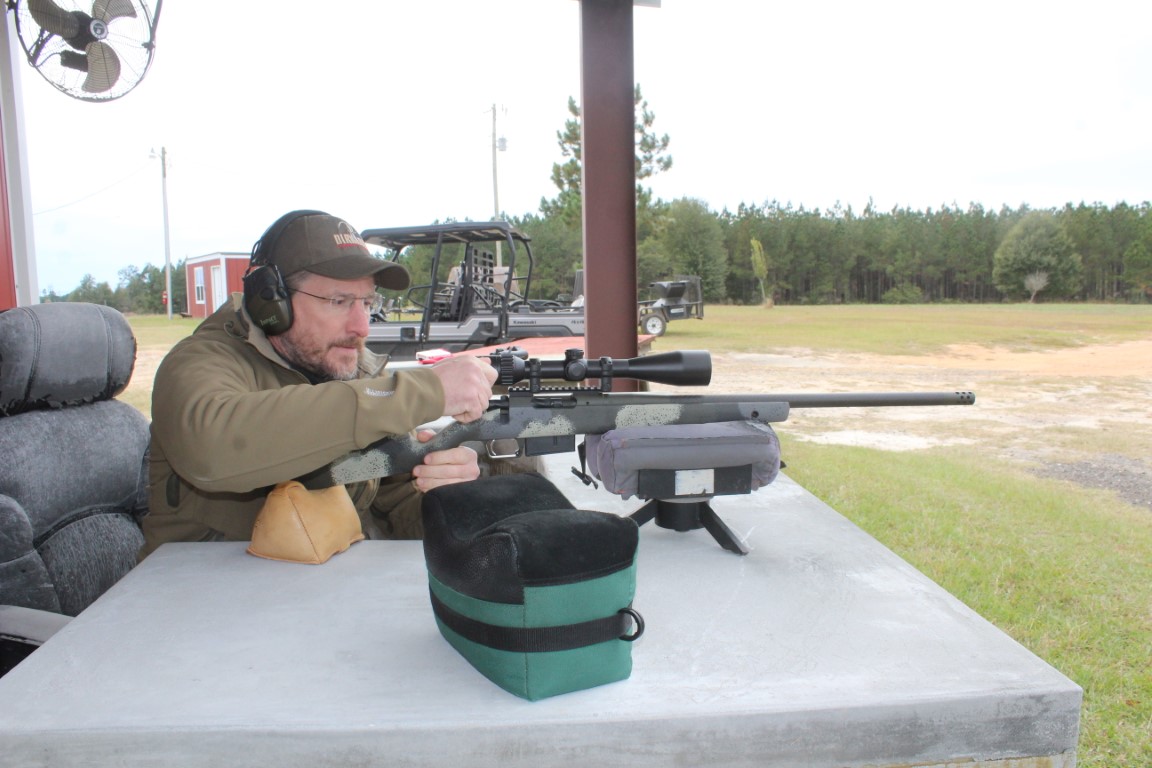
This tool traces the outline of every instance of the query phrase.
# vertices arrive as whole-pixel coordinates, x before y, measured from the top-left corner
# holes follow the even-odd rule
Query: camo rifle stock
[[[697,424],[746,420],[768,423],[786,421],[791,408],[970,405],[976,401],[973,392],[738,394],[701,395],[637,392],[611,392],[610,381],[616,376],[672,385],[705,385],[711,380],[711,359],[707,351],[672,352],[628,359],[582,359],[582,350],[569,350],[563,362],[527,359],[517,350],[502,350],[489,356],[499,372],[497,383],[508,386],[528,381],[528,387],[510,387],[506,394],[493,396],[482,419],[469,423],[452,422],[426,444],[409,435],[385,438],[298,479],[310,490],[408,472],[429,453],[469,442],[487,443],[490,455],[498,458],[491,446],[497,441],[516,440],[519,450],[515,455],[533,456],[574,450],[577,435],[600,434],[623,427]],[[587,378],[600,378],[599,387],[544,387],[544,380],[583,381]]]

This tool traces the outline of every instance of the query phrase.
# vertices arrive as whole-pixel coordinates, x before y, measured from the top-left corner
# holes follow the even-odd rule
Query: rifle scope
[[[711,377],[711,360],[709,351],[699,350],[676,351],[632,358],[616,359],[608,357],[585,359],[581,349],[566,349],[564,360],[524,359],[523,351],[513,348],[508,350],[499,350],[487,356],[498,371],[497,384],[506,386],[527,380],[534,391],[540,388],[541,380],[562,380],[570,382],[579,382],[589,378],[600,379],[600,388],[607,389],[606,383],[617,376],[655,383],[682,386],[701,386],[709,384]]]

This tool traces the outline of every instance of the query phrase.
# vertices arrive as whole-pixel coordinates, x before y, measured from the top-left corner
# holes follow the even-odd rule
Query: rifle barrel
[[[843,393],[680,395],[653,393],[604,393],[597,390],[577,390],[549,393],[519,392],[493,397],[483,419],[465,424],[454,422],[443,428],[431,441],[422,443],[412,436],[387,437],[298,478],[310,490],[408,472],[431,451],[453,447],[464,442],[481,442],[500,439],[520,439],[600,434],[619,427],[710,423],[754,419],[765,423],[786,421],[790,408],[962,405],[972,405],[976,400],[973,392]]]
[[[834,393],[777,394],[762,396],[787,402],[791,408],[865,407],[871,407],[953,405],[971,405],[975,403],[975,394],[969,390],[949,392]]]

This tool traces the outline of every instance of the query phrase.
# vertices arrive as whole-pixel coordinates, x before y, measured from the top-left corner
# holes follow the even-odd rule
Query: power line
[[[129,180],[143,171],[146,165],[142,165],[127,176],[104,187],[72,201],[44,210],[34,212],[32,216],[39,216],[39,215],[56,211],[75,205],[105,192]]]

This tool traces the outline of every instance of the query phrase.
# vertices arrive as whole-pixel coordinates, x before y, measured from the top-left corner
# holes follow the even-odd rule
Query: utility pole
[[[501,212],[499,203],[498,188],[497,155],[498,151],[507,151],[507,140],[503,137],[497,138],[497,112],[496,103],[491,106],[492,118],[492,166],[493,188],[493,220],[499,220]],[[502,266],[502,257],[501,248],[502,244],[498,241],[496,245],[496,266]]]
[[[173,317],[173,300],[171,274],[170,239],[167,187],[167,163],[166,148],[162,147],[159,155],[152,149],[151,157],[160,159],[162,172],[162,197],[165,258],[165,289],[167,316],[170,321]]]
[[[496,106],[494,103],[491,108],[492,116],[492,167],[494,211],[493,220],[499,219],[500,211],[498,189],[497,154],[498,150],[497,127],[497,113]]]

